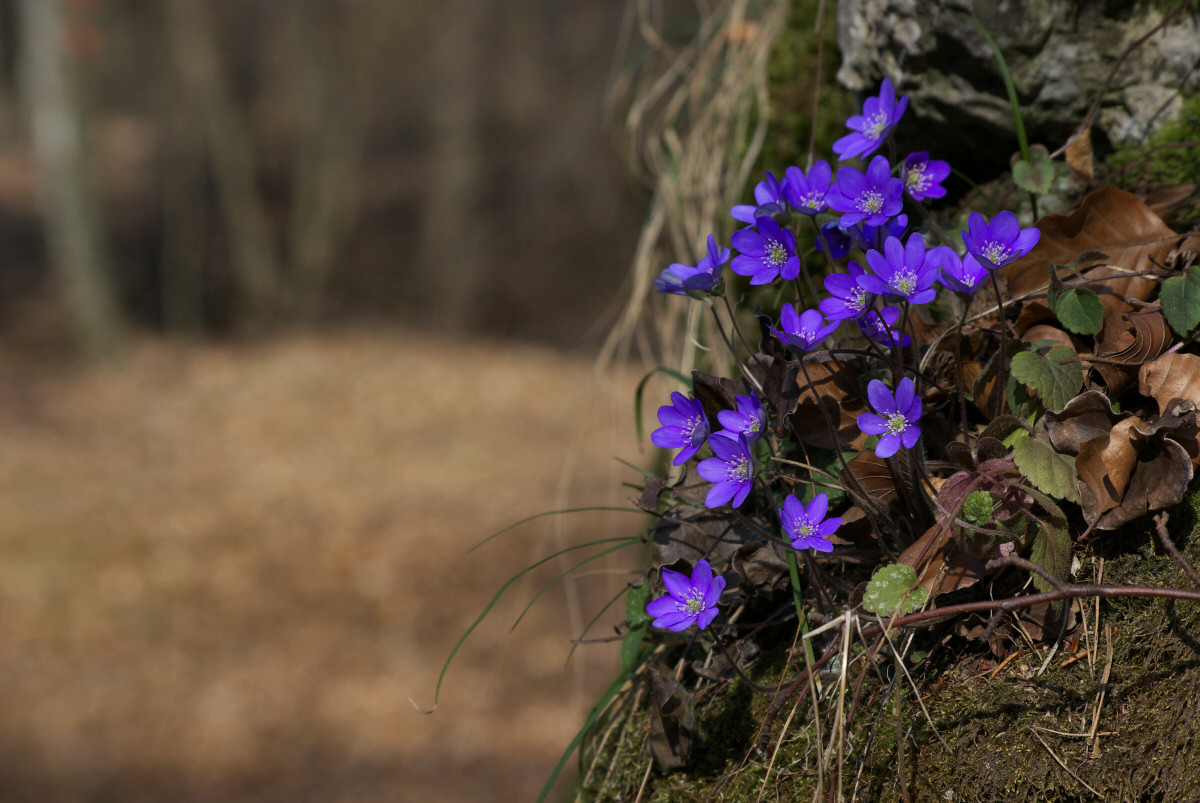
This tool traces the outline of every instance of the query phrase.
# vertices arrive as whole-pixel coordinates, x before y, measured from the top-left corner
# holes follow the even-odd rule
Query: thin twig
[[[1200,576],[1174,544],[1167,530],[1168,514],[1164,511],[1154,517],[1155,528],[1160,541],[1164,548],[1183,569],[1193,584],[1200,587]]]

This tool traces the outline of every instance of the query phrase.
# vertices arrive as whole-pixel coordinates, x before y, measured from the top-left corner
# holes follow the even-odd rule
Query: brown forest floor
[[[531,801],[615,666],[615,645],[584,648],[563,668],[574,627],[624,585],[618,566],[633,564],[634,554],[577,584],[575,597],[555,588],[510,635],[507,628],[540,584],[522,583],[470,640],[449,673],[438,712],[425,717],[409,704],[431,705],[437,671],[454,642],[508,576],[559,545],[635,532],[644,522],[629,514],[586,515],[533,522],[470,555],[465,550],[486,534],[523,516],[558,507],[623,503],[631,473],[611,458],[639,459],[632,426],[632,373],[597,384],[588,361],[527,345],[460,344],[414,335],[377,333],[303,337],[250,346],[195,346],[143,341],[117,366],[91,370],[0,355],[0,801],[432,801]],[[592,632],[607,636],[619,607]],[[537,578],[553,577],[565,564],[553,562]]]

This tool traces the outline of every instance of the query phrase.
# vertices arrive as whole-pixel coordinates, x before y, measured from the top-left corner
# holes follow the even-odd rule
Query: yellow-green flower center
[[[884,201],[882,194],[874,189],[865,191],[858,199],[858,207],[860,212],[874,214],[878,214],[882,209]]]
[[[788,258],[786,249],[782,244],[774,240],[768,240],[765,245],[766,256],[765,257],[765,263],[773,267],[778,267],[784,264]]]
[[[868,119],[862,130],[862,134],[867,138],[873,141],[877,141],[881,138],[889,120],[888,116],[885,112],[881,110]]]
[[[994,241],[989,241],[984,246],[982,250],[986,259],[996,265],[1002,265],[1009,257],[1011,252],[1010,249],[1001,243]]]
[[[887,434],[894,435],[901,435],[910,425],[905,416],[898,412],[887,416]]]
[[[704,611],[706,607],[702,593],[698,590],[694,590],[681,605],[683,612],[693,616],[698,615]]]

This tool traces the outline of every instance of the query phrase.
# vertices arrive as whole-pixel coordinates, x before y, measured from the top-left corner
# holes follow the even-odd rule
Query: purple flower
[[[926,304],[936,296],[933,286],[939,275],[938,265],[928,261],[924,241],[920,234],[913,233],[904,246],[897,237],[889,237],[884,243],[883,254],[875,250],[866,251],[866,259],[874,275],[866,273],[858,277],[859,284],[868,292],[900,298],[914,304]]]
[[[757,232],[753,227],[740,230],[732,235],[731,242],[741,255],[734,258],[731,265],[732,270],[739,275],[751,277],[750,285],[769,284],[781,275],[788,280],[794,279],[799,275],[800,263],[795,253],[795,238],[791,231],[785,230],[771,217],[760,217],[756,219]]]
[[[879,248],[884,240],[888,237],[901,237],[907,229],[908,219],[907,215],[901,213],[882,226],[872,226],[861,224],[850,228],[849,233],[855,245],[864,250],[871,248]]]
[[[721,410],[717,415],[719,423],[727,430],[730,436],[745,435],[749,444],[755,443],[760,437],[766,425],[766,416],[762,403],[756,395],[752,393],[748,396],[735,396],[736,410]]]
[[[720,576],[714,577],[709,563],[702,559],[695,564],[690,579],[682,573],[665,568],[661,569],[661,579],[668,594],[651,601],[646,608],[647,614],[654,617],[653,626],[674,631],[683,631],[695,624],[702,631],[713,621],[718,612],[717,605],[725,584],[725,579]]]
[[[963,233],[963,240],[968,250],[984,268],[993,270],[1003,267],[1029,252],[1040,239],[1040,231],[1035,227],[1021,229],[1015,214],[1009,211],[1002,211],[995,216],[989,224],[980,213],[972,213],[968,219],[968,230]]]
[[[861,222],[871,226],[883,225],[891,218],[900,213],[903,205],[902,197],[904,185],[900,178],[893,178],[887,159],[882,156],[875,156],[869,164],[865,174],[852,167],[845,166],[838,169],[836,182],[826,199],[829,206],[841,214],[839,223],[843,229]]]
[[[866,272],[855,260],[848,263],[848,274],[835,273],[827,275],[824,281],[824,287],[829,292],[831,297],[823,299],[819,304],[820,311],[831,320],[841,320],[860,317],[870,308],[874,298],[873,294],[864,289],[859,280]]]
[[[720,507],[732,499],[733,507],[740,507],[747,497],[752,487],[754,462],[746,436],[741,434],[735,438],[727,433],[716,433],[709,437],[709,444],[715,456],[701,461],[697,467],[697,472],[706,480],[715,483],[706,495],[705,504],[708,508]]]
[[[771,172],[767,171],[765,180],[757,184],[754,191],[756,205],[737,205],[732,208],[730,213],[733,218],[741,222],[753,224],[758,217],[768,217],[777,211],[782,211],[780,204],[784,199],[785,183],[776,178]]]
[[[827,323],[821,312],[815,309],[808,309],[800,315],[793,304],[784,304],[781,308],[781,330],[768,325],[768,329],[779,339],[798,352],[807,352],[827,337],[836,329],[841,321],[837,320]]]
[[[901,175],[905,191],[914,201],[921,202],[928,198],[933,199],[944,197],[947,191],[940,184],[950,175],[950,166],[946,161],[930,160],[927,152],[917,152],[909,155],[902,166]]]
[[[682,449],[672,463],[677,466],[687,462],[701,447],[709,433],[710,428],[701,403],[679,392],[672,392],[671,397],[673,404],[661,406],[658,410],[658,418],[662,426],[651,433],[651,442],[664,449]]]
[[[882,380],[875,379],[870,382],[867,389],[868,399],[877,413],[863,413],[858,416],[857,423],[861,431],[867,434],[880,436],[875,449],[876,457],[887,458],[895,454],[901,446],[910,450],[920,437],[920,429],[916,423],[922,415],[922,404],[920,398],[916,396],[914,384],[911,378],[905,377],[899,381],[894,397]]]
[[[823,493],[818,493],[807,506],[792,494],[784,499],[784,508],[777,509],[785,535],[790,539],[792,547],[798,550],[813,549],[819,552],[832,552],[833,546],[827,537],[834,533],[843,521],[841,517],[825,519],[828,509],[828,497]]]
[[[815,245],[818,251],[825,252],[828,245],[828,258],[835,260],[843,258],[849,251],[853,243],[851,236],[838,226],[838,221],[834,220],[821,224]]]
[[[797,167],[789,167],[785,172],[784,198],[790,206],[804,214],[814,215],[826,209],[826,195],[830,189],[832,178],[832,169],[825,160],[817,160],[806,174]]]
[[[900,309],[895,306],[887,306],[881,311],[871,310],[857,319],[857,323],[865,336],[882,346],[891,347],[899,346],[904,348],[912,341],[910,336],[898,330],[897,326],[901,313]]]
[[[866,98],[861,115],[854,115],[847,120],[846,126],[854,132],[839,139],[832,146],[840,161],[859,156],[866,158],[879,147],[903,115],[907,105],[908,95],[903,96],[897,104],[895,100],[894,89],[890,79],[885,78],[882,83],[879,96]]]
[[[661,276],[652,280],[658,292],[685,295],[689,295],[689,291],[706,292],[710,291],[721,281],[721,268],[730,258],[730,250],[720,248],[715,240],[714,236],[710,234],[708,238],[708,253],[695,267],[674,263],[662,271]]]
[[[984,267],[969,253],[961,257],[952,249],[947,246],[939,246],[929,252],[926,258],[937,261],[941,272],[939,279],[944,286],[955,291],[972,294],[981,286],[988,276],[988,270]]]

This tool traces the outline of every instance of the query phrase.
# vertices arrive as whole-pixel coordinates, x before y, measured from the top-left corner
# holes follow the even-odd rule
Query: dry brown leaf
[[[1052,444],[1057,451],[1077,455],[1084,444],[1108,433],[1123,416],[1113,411],[1108,395],[1098,390],[1091,390],[1075,397],[1060,412],[1047,411],[1045,418],[1045,424]]]
[[[1188,182],[1155,189],[1143,196],[1143,201],[1151,211],[1163,219],[1167,219],[1187,201],[1195,191],[1197,186],[1195,182]]]
[[[1120,505],[1100,515],[1099,519],[1093,519],[1088,513],[1095,510],[1095,500],[1090,497],[1090,489],[1084,484],[1080,488],[1082,506],[1086,521],[1094,522],[1097,529],[1110,530],[1143,516],[1150,511],[1164,509],[1180,502],[1193,474],[1193,465],[1186,451],[1179,443],[1169,438],[1163,438],[1160,450],[1148,460],[1139,463]]]
[[[1086,442],[1079,450],[1075,465],[1081,482],[1090,489],[1091,510],[1084,513],[1092,520],[1111,509],[1120,505],[1137,464],[1139,449],[1146,439],[1135,430],[1135,426],[1146,423],[1138,417],[1129,417],[1116,423],[1110,432]]]
[[[1075,173],[1078,179],[1086,184],[1091,184],[1094,178],[1093,151],[1090,124],[1068,144],[1065,153],[1065,160]]]
[[[1155,302],[1139,311],[1123,313],[1118,325],[1110,326],[1111,321],[1107,317],[1096,343],[1095,355],[1105,361],[1092,364],[1104,380],[1110,392],[1120,392],[1133,378],[1133,368],[1141,366],[1158,357],[1168,346],[1172,338],[1159,304]]]
[[[861,486],[864,492],[884,503],[895,510],[903,509],[904,503],[897,489],[897,480],[893,475],[887,459],[877,457],[873,451],[862,451],[849,461],[848,469]],[[892,459],[898,461],[902,471],[908,472],[908,457],[901,451]],[[843,478],[843,485],[849,485],[848,478]]]
[[[968,554],[958,547],[950,537],[949,529],[935,523],[899,556],[896,562],[912,566],[918,574],[917,585],[926,589],[929,594],[929,599],[974,585],[985,575],[986,560]]]
[[[808,445],[831,450],[837,448],[830,435],[826,415],[836,424],[841,448],[861,449],[868,436],[857,427],[857,416],[868,411],[858,391],[858,371],[843,363],[831,360],[806,364],[807,377],[813,381],[810,387],[804,372],[798,374],[796,381],[800,389],[798,403],[790,418],[798,437]],[[823,406],[827,414],[822,413]]]
[[[1200,357],[1190,354],[1175,353],[1162,356],[1142,366],[1139,372],[1139,389],[1142,394],[1155,399],[1160,411],[1165,411],[1169,402],[1174,399],[1185,399],[1200,402]]]
[[[1111,186],[1105,186],[1087,195],[1077,211],[1067,216],[1053,214],[1042,217],[1036,224],[1041,233],[1040,240],[1031,253],[1001,270],[1013,298],[1038,292],[1048,286],[1051,265],[1068,266],[1087,251],[1103,252],[1107,258],[1097,255],[1081,260],[1077,266],[1080,271],[1102,264],[1110,264],[1127,271],[1138,272],[1153,268],[1155,260],[1161,264],[1179,237],[1135,196]],[[1061,268],[1058,275],[1063,279],[1070,274],[1069,268]]]

